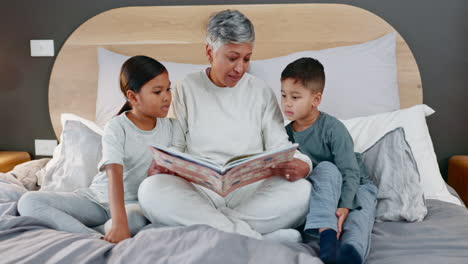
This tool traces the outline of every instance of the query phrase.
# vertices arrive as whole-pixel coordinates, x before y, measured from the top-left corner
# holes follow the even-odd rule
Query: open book
[[[238,188],[257,181],[273,176],[270,169],[273,165],[292,160],[295,152],[299,144],[293,144],[284,148],[263,152],[258,154],[237,156],[230,159],[224,164],[220,165],[208,159],[181,152],[174,149],[156,145],[150,146],[153,154],[153,158],[158,165],[166,168],[174,172],[179,176],[189,181],[206,187],[214,191],[224,197],[234,190]]]

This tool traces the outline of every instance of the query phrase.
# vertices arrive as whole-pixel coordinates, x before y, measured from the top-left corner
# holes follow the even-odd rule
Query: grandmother
[[[188,75],[175,89],[174,94],[173,108],[185,137],[185,152],[207,158],[221,164],[236,155],[257,153],[290,145],[283,124],[283,118],[273,92],[263,81],[247,73],[254,46],[255,37],[254,28],[249,19],[237,10],[226,10],[217,13],[210,17],[207,28],[206,43],[206,54],[211,66],[205,70]],[[187,226],[197,224],[205,224],[223,231],[237,233],[252,237],[286,241],[300,241],[300,234],[293,228],[302,223],[307,212],[311,185],[304,179],[311,170],[311,162],[308,157],[297,151],[294,156],[294,160],[278,166],[273,170],[277,176],[244,186],[223,197],[206,188],[169,174],[159,174],[148,178],[140,185],[139,198],[142,209],[151,222],[172,226]]]

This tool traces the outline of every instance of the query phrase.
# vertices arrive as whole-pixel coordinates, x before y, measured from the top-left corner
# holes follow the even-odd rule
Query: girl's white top
[[[163,118],[157,118],[156,127],[149,131],[140,130],[124,113],[115,117],[110,121],[106,125],[102,139],[102,159],[98,166],[99,172],[95,177],[89,188],[77,190],[79,193],[97,202],[108,208],[108,178],[105,172],[104,166],[108,164],[119,164],[123,166],[123,174],[124,196],[124,201],[136,201],[139,186],[142,181],[147,177],[147,173],[152,160],[152,154],[149,147],[152,143],[169,147],[173,145],[176,147],[182,143],[177,143],[177,139],[181,139],[181,131],[177,121],[173,119]]]

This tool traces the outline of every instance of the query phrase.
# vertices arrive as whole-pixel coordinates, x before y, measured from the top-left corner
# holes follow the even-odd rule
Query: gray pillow
[[[52,158],[42,170],[38,172],[42,179],[41,184],[41,191],[46,191],[67,192],[76,190],[80,188],[84,188],[89,187],[93,179],[98,172],[98,164],[102,156],[102,147],[100,131],[98,132],[95,124],[81,118],[69,119],[62,120],[63,125],[63,129],[61,137],[61,142],[57,147]]]
[[[380,139],[372,146],[362,153],[362,158],[370,177],[379,188],[376,215],[376,221],[422,221],[427,213],[423,191],[419,183],[420,177],[417,166],[410,147],[405,138],[404,129],[400,127],[389,132]]]

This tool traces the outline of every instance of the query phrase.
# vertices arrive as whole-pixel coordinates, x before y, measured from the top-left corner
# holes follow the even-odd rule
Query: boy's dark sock
[[[332,264],[336,263],[337,246],[338,242],[336,237],[337,235],[336,231],[332,229],[327,229],[320,233],[320,259],[326,264]]]
[[[341,245],[341,246],[339,250],[337,259],[337,263],[342,264],[360,264],[362,263],[362,259],[360,255],[357,251],[356,248],[351,245],[347,244]]]

